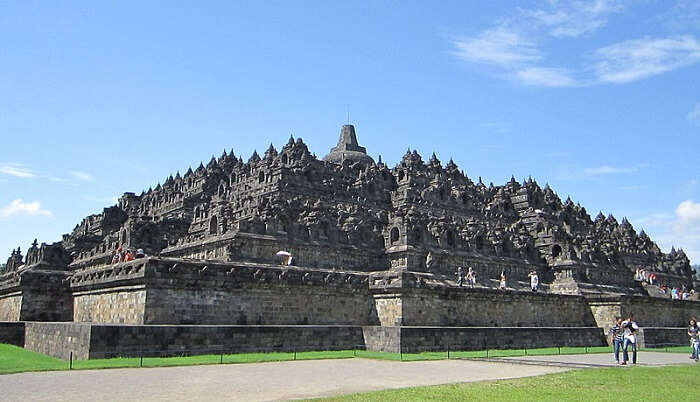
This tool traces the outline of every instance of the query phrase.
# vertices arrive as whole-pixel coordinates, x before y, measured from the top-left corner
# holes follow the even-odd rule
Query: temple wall
[[[24,347],[25,341],[24,342],[25,334],[25,322],[0,322],[0,344],[9,344],[21,347]]]
[[[140,286],[117,286],[109,289],[87,292],[79,292],[74,295],[74,316],[73,321],[78,322],[137,324],[143,324],[146,301],[146,290]]]
[[[380,325],[385,326],[397,326],[401,325],[403,314],[401,294],[378,294],[374,296],[374,308],[376,311]]]
[[[431,289],[410,289],[402,292],[402,310],[401,325],[412,326],[445,326],[542,327],[561,327],[575,326],[592,327],[597,325],[584,297],[538,293],[520,292],[504,292],[490,289],[444,288],[435,290]]]
[[[677,328],[644,327],[640,329],[638,337],[640,345],[640,347],[651,348],[660,348],[676,346],[689,346],[690,351],[690,347],[689,338],[687,334],[687,327]]]
[[[685,327],[691,317],[700,317],[700,301],[675,300],[647,297],[623,296],[621,297],[590,297],[588,302],[598,326],[608,329],[616,316],[626,317],[629,313],[633,313],[638,324],[643,327]]]
[[[319,268],[340,268],[359,271],[385,269],[388,263],[381,252],[367,252],[373,248],[369,246],[357,246],[337,243],[324,239],[316,241],[300,242],[291,241],[284,235],[261,235],[246,233],[236,233],[235,236],[229,236],[219,239],[205,240],[164,250],[161,255],[168,257],[186,258],[190,259],[228,261],[235,260],[254,261],[270,263],[278,263],[279,259],[274,255],[281,250],[289,251],[294,256],[293,265],[298,266],[311,266]]]
[[[32,288],[22,290],[22,303],[21,307],[20,320],[25,321],[71,321],[73,317],[73,301],[71,295],[63,289],[49,288]]]
[[[488,327],[400,327],[400,348],[405,353],[429,351],[462,350],[505,349],[534,348],[565,346],[597,346],[605,344],[605,337],[601,328],[591,327],[570,327],[566,328],[542,327],[504,327],[500,328]]]
[[[199,288],[152,288],[147,290],[146,307],[144,317],[144,324],[198,324],[203,325],[216,324],[259,325],[366,325],[370,320],[370,301],[367,291],[352,291],[320,286],[269,286],[252,286],[243,288],[233,289]]]
[[[27,322],[25,325],[25,349],[68,360],[72,351],[74,359],[87,359],[89,356],[90,344],[90,337],[91,333],[89,324],[75,323],[35,322]]]
[[[0,296],[0,321],[19,321],[22,302],[22,295],[20,292],[14,293]]]

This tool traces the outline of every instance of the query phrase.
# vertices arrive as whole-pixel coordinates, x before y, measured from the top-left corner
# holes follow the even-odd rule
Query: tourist
[[[145,256],[144,250],[143,249],[139,249],[136,251],[135,258],[144,258]]]
[[[502,271],[500,277],[499,289],[501,290],[505,290],[506,288],[506,278],[505,271]]]
[[[122,250],[121,248],[117,248],[117,249],[113,251],[112,256],[112,264],[115,264],[120,262],[120,255]]]
[[[459,287],[462,287],[465,279],[465,275],[462,267],[458,267],[457,270],[456,275],[457,279],[457,283]]]
[[[635,271],[634,280],[637,281],[641,281],[641,279],[640,268],[637,267]]]
[[[656,281],[656,275],[655,273],[651,273],[649,276],[649,283],[650,285],[654,285]]]
[[[619,353],[623,343],[624,337],[624,332],[621,326],[622,322],[622,317],[616,317],[613,325],[610,330],[610,340],[613,347],[614,359],[616,363],[620,364],[619,357]]]
[[[628,348],[631,344],[633,353],[632,358],[632,363],[635,364],[637,363],[637,332],[639,328],[638,324],[634,320],[633,314],[630,313],[627,320],[623,321],[621,325],[624,331],[623,348],[623,360],[622,365],[626,365],[629,360]]]
[[[690,342],[692,353],[690,358],[695,360],[697,363],[700,358],[700,346],[699,335],[700,329],[695,318],[691,318],[689,322],[689,327],[687,333],[690,338]]]
[[[534,270],[527,275],[530,277],[531,292],[537,292],[538,290],[539,282],[539,278],[537,272]]]
[[[128,249],[126,253],[124,261],[127,262],[131,261],[135,259],[135,254],[133,250],[134,249]]]
[[[471,288],[472,288],[475,286],[476,282],[476,274],[470,266],[468,269],[468,271],[466,277],[467,280]]]

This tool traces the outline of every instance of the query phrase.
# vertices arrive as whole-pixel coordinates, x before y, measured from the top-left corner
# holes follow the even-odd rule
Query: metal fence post
[[[558,354],[561,355],[561,346],[558,346]]]
[[[489,350],[487,347],[486,352],[486,358],[489,358]]]
[[[142,351],[139,352],[140,362],[140,368],[144,367],[143,366],[143,355]]]
[[[72,370],[73,368],[73,353],[71,350],[69,358],[69,370]]]
[[[447,344],[447,358],[449,361],[450,357],[450,346],[448,342]]]
[[[296,361],[297,359],[297,353],[295,348],[293,352],[294,354],[293,360]]]
[[[223,364],[223,360],[224,348],[222,347],[220,351],[220,364]]]

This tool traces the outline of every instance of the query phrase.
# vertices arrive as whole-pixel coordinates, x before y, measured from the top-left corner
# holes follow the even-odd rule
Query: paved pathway
[[[37,400],[42,401],[98,401],[133,400],[153,401],[194,400],[274,400],[318,397],[386,389],[523,377],[566,371],[571,368],[543,365],[552,362],[602,363],[611,361],[608,354],[531,357],[546,363],[513,364],[504,358],[499,362],[464,360],[454,360],[403,362],[363,359],[326,360],[159,368],[121,369],[27,373],[0,375],[0,399],[7,401]],[[685,354],[655,353],[640,353],[640,362],[659,364],[692,363]]]

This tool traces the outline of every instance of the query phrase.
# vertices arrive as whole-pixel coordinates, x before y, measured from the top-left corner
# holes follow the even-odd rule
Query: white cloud
[[[694,106],[694,107],[687,115],[688,122],[689,121],[695,123],[700,124],[700,103],[699,103]]]
[[[647,188],[647,186],[643,185],[626,185],[628,186],[624,186],[620,187],[621,190],[630,191],[635,191]]]
[[[576,53],[575,39],[585,34],[593,32],[606,25],[609,18],[623,10],[623,2],[619,0],[574,0],[570,1],[549,0],[547,5],[531,9],[517,9],[498,24],[472,37],[460,38],[452,41],[454,55],[464,62],[490,65],[497,75],[530,86],[553,87],[587,86],[605,84],[621,84],[651,77],[700,62],[700,42],[694,35],[637,38],[619,41],[591,50],[579,50],[580,61],[570,65],[553,66],[546,52],[546,46],[555,41]],[[685,1],[676,8],[675,15],[683,12],[698,15],[700,8],[696,3]]]
[[[538,61],[542,58],[534,42],[527,39],[515,31],[504,27],[485,30],[474,38],[460,38],[452,42],[456,50],[452,53],[463,61],[493,64],[505,67]]]
[[[70,174],[75,178],[84,181],[90,182],[94,182],[96,180],[89,173],[80,171],[71,171]]]
[[[550,9],[524,10],[523,15],[527,18],[531,19],[533,23],[547,28],[549,35],[556,37],[577,37],[583,34],[595,31],[606,24],[608,15],[622,10],[622,6],[621,2],[613,0],[597,0],[593,1],[550,1]]]
[[[0,166],[0,173],[3,174],[21,178],[32,178],[35,176],[33,172],[20,164],[5,164]]]
[[[583,169],[583,174],[587,176],[596,176],[618,174],[626,174],[633,173],[639,171],[639,166],[629,167],[617,167],[605,165],[597,167],[591,168],[587,168]]]
[[[41,209],[40,201],[35,201],[26,203],[21,199],[15,199],[8,205],[0,208],[0,218],[7,218],[12,216],[21,215],[35,215],[52,216],[52,214],[49,210]]]
[[[572,166],[560,166],[557,171],[557,177],[561,180],[590,180],[602,176],[626,174],[632,174],[640,171],[640,170],[649,166],[647,163],[642,163],[632,166],[617,166],[603,165],[595,167],[580,168]]]
[[[675,211],[681,223],[691,225],[696,224],[700,224],[700,203],[696,203],[691,200],[685,200],[679,204]]]
[[[677,69],[700,61],[700,42],[693,37],[687,35],[673,38],[648,38],[624,41],[598,49],[595,54],[599,60],[593,67],[600,82],[619,83],[624,83],[649,77]]]
[[[700,263],[700,203],[690,200],[686,200],[679,203],[673,214],[669,213],[658,213],[635,219],[635,223],[642,225],[664,251],[668,252],[673,245],[677,248],[682,248],[693,264]]]
[[[516,72],[516,77],[523,83],[527,85],[551,87],[569,87],[577,85],[576,80],[571,75],[569,71],[565,69],[542,67],[531,67]]]

